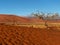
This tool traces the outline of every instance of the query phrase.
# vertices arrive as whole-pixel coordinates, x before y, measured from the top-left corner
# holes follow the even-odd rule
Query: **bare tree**
[[[44,19],[44,15],[46,15],[42,12],[37,11],[37,13],[32,13],[32,17],[33,16],[40,19]]]

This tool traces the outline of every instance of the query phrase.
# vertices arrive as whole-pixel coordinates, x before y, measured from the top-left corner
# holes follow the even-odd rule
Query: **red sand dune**
[[[43,20],[36,18],[30,18],[24,17],[13,15],[1,14],[0,15],[0,22],[14,22],[27,23],[32,23],[43,22]]]
[[[30,21],[28,18],[19,16],[13,15],[12,15],[0,14],[0,22],[18,22],[25,23]]]
[[[35,23],[46,22],[44,20],[36,18],[31,18],[25,17],[14,15],[2,14],[0,14],[0,22],[14,22],[27,23]],[[56,21],[52,20],[54,21],[46,21],[51,23],[53,22],[54,23],[58,22],[56,23],[60,23],[60,20],[54,20]]]

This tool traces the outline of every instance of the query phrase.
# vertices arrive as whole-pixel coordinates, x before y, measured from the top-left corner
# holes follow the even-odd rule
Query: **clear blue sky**
[[[56,12],[60,13],[60,0],[0,0],[0,14],[15,14],[24,16],[33,12],[37,10],[39,10],[46,13],[49,12],[53,12],[51,13]]]

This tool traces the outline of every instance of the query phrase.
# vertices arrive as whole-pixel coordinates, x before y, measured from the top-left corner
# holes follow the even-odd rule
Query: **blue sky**
[[[0,14],[14,14],[22,16],[25,16],[31,13],[36,11],[37,10],[41,11],[45,13],[51,12],[52,13],[56,12],[60,13],[60,0],[0,0]]]

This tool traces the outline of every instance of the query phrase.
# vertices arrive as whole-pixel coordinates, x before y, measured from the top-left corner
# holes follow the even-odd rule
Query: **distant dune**
[[[43,20],[36,18],[31,18],[25,17],[14,15],[2,14],[0,14],[0,22],[13,22],[26,23],[33,23],[42,22]]]
[[[13,22],[26,23],[36,23],[45,22],[44,20],[37,18],[33,18],[35,17],[31,18],[20,16],[7,14],[0,14],[0,22]],[[54,20],[56,21],[52,20],[54,21],[46,21],[49,22],[60,22],[60,20]]]
[[[0,22],[15,22],[26,23],[30,21],[30,20],[25,17],[24,17],[13,15],[1,14],[0,15]]]

